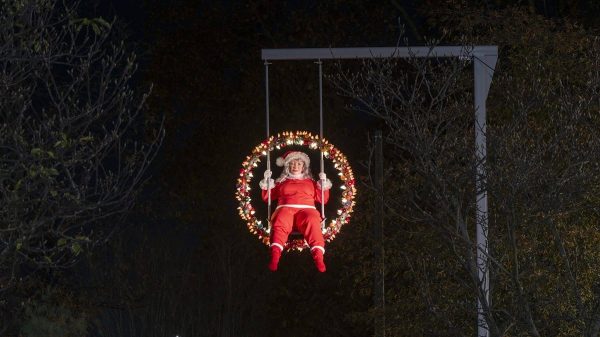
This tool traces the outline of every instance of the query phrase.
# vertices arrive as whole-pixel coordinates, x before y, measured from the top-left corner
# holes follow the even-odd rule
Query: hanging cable
[[[265,69],[265,93],[266,119],[266,130],[267,142],[270,138],[269,111],[269,69],[269,65],[268,61],[264,61]],[[271,232],[271,187],[270,185],[271,177],[266,178],[267,182],[268,207],[267,220],[267,232]],[[270,143],[267,149],[267,170],[269,171],[271,170],[270,161]]]
[[[319,59],[316,63],[318,64],[319,74],[319,101],[320,123],[320,132],[319,136],[323,147],[323,95],[322,72],[322,61]],[[323,231],[325,228],[324,200],[324,193],[325,179],[321,179],[321,214],[322,222],[321,226]],[[324,173],[324,150],[325,149],[321,148],[320,155],[320,173]]]

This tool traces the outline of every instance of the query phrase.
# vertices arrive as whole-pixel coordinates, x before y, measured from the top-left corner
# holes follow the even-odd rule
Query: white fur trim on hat
[[[276,165],[280,167],[283,167],[285,163],[284,159],[282,157],[278,157],[276,160]]]
[[[310,159],[307,154],[304,153],[300,151],[289,151],[285,153],[284,152],[283,156],[277,158],[276,161],[276,165],[280,167],[282,167],[286,165],[291,161],[297,159],[299,159],[303,161],[305,165],[305,167],[309,167],[310,165]]]

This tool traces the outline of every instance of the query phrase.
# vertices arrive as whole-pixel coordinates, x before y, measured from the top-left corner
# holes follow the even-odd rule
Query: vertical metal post
[[[382,133],[380,129],[375,132],[375,170],[374,181],[377,191],[377,196],[375,200],[375,213],[373,230],[374,238],[374,257],[375,261],[374,280],[374,289],[375,321],[375,337],[385,337],[385,260],[384,237],[384,205],[383,182],[383,158]]]
[[[490,298],[489,262],[488,225],[488,209],[487,186],[486,181],[487,177],[486,166],[487,155],[486,132],[486,100],[497,60],[497,55],[476,54],[473,55],[474,77],[474,107],[476,112],[475,133],[477,169],[476,174],[476,215],[477,263],[479,287],[483,296],[478,296],[477,312],[478,337],[489,337],[490,333],[486,317],[489,311],[491,305]]]

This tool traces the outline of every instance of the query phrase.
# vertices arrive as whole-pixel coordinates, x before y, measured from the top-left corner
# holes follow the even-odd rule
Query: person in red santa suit
[[[281,157],[277,158],[276,165],[285,167],[279,178],[275,182],[271,178],[272,172],[268,170],[264,173],[264,178],[259,184],[262,190],[262,198],[266,203],[268,199],[268,188],[271,192],[271,200],[277,200],[277,207],[271,218],[272,226],[270,238],[270,252],[271,256],[268,268],[272,271],[276,271],[284,247],[292,230],[296,230],[302,234],[309,245],[316,268],[321,272],[325,272],[326,268],[323,257],[325,252],[325,243],[321,227],[322,218],[315,206],[315,202],[326,204],[329,198],[329,190],[332,185],[323,172],[319,173],[319,181],[313,180],[309,167],[310,160],[307,154],[299,151],[288,151]]]

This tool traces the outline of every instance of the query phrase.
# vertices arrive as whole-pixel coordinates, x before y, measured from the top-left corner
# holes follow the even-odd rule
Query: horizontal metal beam
[[[432,57],[471,57],[475,54],[493,55],[497,55],[497,46],[437,46],[435,47],[373,47],[351,48],[308,48],[286,49],[262,49],[261,56],[262,60],[290,60],[345,59],[384,58]]]

